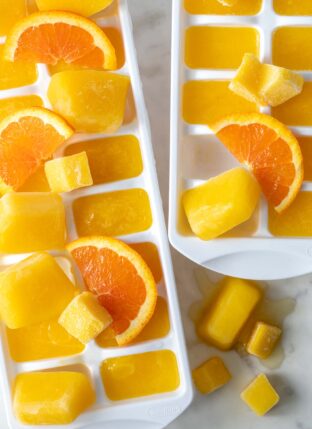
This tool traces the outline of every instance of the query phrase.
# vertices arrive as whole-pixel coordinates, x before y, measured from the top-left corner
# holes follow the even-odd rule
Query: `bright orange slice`
[[[102,68],[112,70],[116,68],[116,58],[115,49],[106,35],[95,23],[87,18],[69,12],[53,11],[34,13],[21,20],[13,27],[8,36],[5,44],[4,53],[5,58],[10,61],[21,60],[54,65],[61,60],[68,64],[74,64],[90,68]]]
[[[146,263],[139,254],[127,245],[117,239],[99,236],[82,238],[70,243],[67,247],[77,264],[87,287],[90,291],[97,295],[99,302],[106,308],[113,318],[112,327],[116,335],[116,339],[119,345],[127,344],[137,336],[152,317],[155,309],[157,298],[157,288],[152,274]]]
[[[74,132],[61,117],[54,113],[46,109],[38,107],[34,107],[18,111],[8,116],[0,122],[0,194],[10,191],[19,189],[26,181],[41,165],[43,161],[51,157],[54,151],[68,139]]]
[[[211,127],[221,141],[238,160],[250,169],[258,181],[266,198],[274,207],[277,212],[282,212],[292,203],[299,191],[303,180],[303,159],[298,141],[287,127],[273,117],[264,114],[256,113],[250,113],[248,114],[237,114],[226,117],[215,124]]]

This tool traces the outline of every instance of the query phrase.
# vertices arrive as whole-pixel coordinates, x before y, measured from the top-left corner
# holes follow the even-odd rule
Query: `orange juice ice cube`
[[[256,29],[245,27],[231,27],[197,26],[186,29],[185,42],[185,62],[187,66],[191,68],[220,69],[233,69],[239,66],[245,53],[247,52],[259,55],[259,34]]]
[[[99,12],[109,6],[114,0],[90,0],[86,1],[68,0],[36,0],[36,3],[39,10],[47,11],[48,10],[59,10],[73,12],[81,15],[88,16],[93,15]]]
[[[312,192],[300,192],[295,200],[290,207],[287,208],[283,213],[279,214],[271,207],[269,209],[269,229],[273,236],[298,237],[312,237]]]
[[[264,415],[279,402],[279,396],[269,381],[265,374],[259,374],[247,387],[241,394],[241,398],[248,406],[253,412],[259,416],[263,416]]]
[[[258,204],[260,196],[260,189],[258,184],[251,174],[244,169],[240,168],[236,168],[228,171],[218,176],[214,177],[203,184],[194,188],[185,191],[182,197],[182,203],[189,223],[193,233],[203,240],[207,240],[215,238],[238,225],[248,220],[252,215]]]
[[[280,337],[282,332],[280,328],[276,326],[270,325],[263,322],[257,322],[255,326],[246,348],[247,352],[260,358],[261,359],[267,359],[272,353]]]
[[[96,398],[94,389],[88,376],[80,372],[68,371],[46,371],[42,372],[24,373],[18,375],[15,380],[13,391],[13,409],[19,421],[25,424],[40,425],[67,424],[72,422],[81,414],[94,403]]]
[[[4,90],[33,84],[37,79],[38,74],[36,65],[32,63],[22,62],[11,62],[3,59],[3,45],[0,45],[0,90]],[[11,5],[10,8],[14,9]]]
[[[27,12],[26,0],[14,0],[14,4],[9,0],[0,0],[0,36],[4,36],[8,34],[8,33],[11,28],[17,21],[26,16]]]
[[[312,70],[312,57],[310,47],[311,49],[312,37],[312,27],[302,26],[294,27],[279,27],[273,35],[272,50],[273,64],[295,70]]]
[[[222,0],[184,0],[184,5],[187,12],[194,14],[212,14],[229,15],[227,14],[236,15],[253,15],[257,14],[260,10],[262,5],[262,0]],[[229,3],[233,3],[230,5],[224,3]]]
[[[229,88],[229,81],[190,81],[184,84],[183,93],[183,117],[186,122],[193,124],[202,124],[207,125],[212,124],[221,119],[225,116],[236,113],[248,113],[258,111],[257,105],[248,101],[232,92]]]
[[[312,4],[310,0],[273,0],[273,5],[276,12],[277,13],[283,15],[312,15]]]
[[[243,60],[235,76],[229,86],[232,91],[252,102],[266,106],[276,106],[284,103],[298,94],[302,91],[304,80],[302,76],[294,72],[281,67],[276,66],[269,64],[262,64],[254,54],[244,54]]]
[[[19,192],[31,193],[40,192],[51,192],[50,187],[45,174],[44,165],[41,165],[33,175],[28,178],[18,191]]]
[[[130,80],[128,76],[103,71],[91,70],[71,70],[58,73],[53,75],[48,89],[48,97],[54,110],[66,119],[78,132],[102,133],[112,133],[118,130],[122,124],[124,119],[127,98],[130,86]]]
[[[53,159],[45,163],[45,172],[51,191],[57,193],[68,192],[82,187],[91,186],[93,182],[89,166],[88,159],[86,152],[82,152],[66,157]]]
[[[230,373],[224,364],[221,358],[217,357],[213,357],[192,371],[192,374],[195,385],[201,394],[208,394],[220,388],[229,382],[231,378],[231,374]]]
[[[94,185],[98,184],[128,179],[140,175],[143,170],[143,164],[139,142],[135,136],[129,135],[122,135],[101,139],[91,140],[70,145],[65,149],[65,155],[72,155],[84,151],[86,152],[88,158],[90,169]]]
[[[60,314],[75,295],[77,291],[76,287],[69,279],[52,256],[47,253],[36,253],[16,264],[11,266],[0,273],[0,311],[1,317],[5,324],[11,329],[16,329],[38,324],[56,318]]]
[[[311,107],[312,87],[312,82],[305,82],[301,93],[295,97],[289,100],[285,103],[272,109],[272,115],[279,120],[287,125],[298,126],[308,126],[312,125],[312,111]]]
[[[9,98],[1,99],[0,102],[0,121],[6,117],[16,112],[16,111],[31,107],[42,107],[43,103],[42,99],[36,95],[31,95],[27,96],[21,96]]]
[[[176,357],[172,351],[166,350],[157,351],[128,356],[117,357],[108,359],[103,362],[101,368],[101,374],[106,393],[109,398],[114,401],[122,400],[174,391],[179,387],[180,379]]]
[[[74,202],[74,215],[78,236],[99,235],[116,236],[135,233],[149,229],[152,224],[152,217],[148,194],[142,189],[130,189],[83,197]]]
[[[65,331],[65,329],[55,320],[54,320],[18,329],[11,329],[7,328],[7,337],[10,355],[15,362],[24,362],[43,359],[49,359],[59,357],[63,357],[78,354],[84,350],[84,346],[77,340]]]
[[[51,249],[61,249],[65,247],[66,230],[65,217],[65,209],[60,195],[49,193],[9,193],[0,198],[0,252],[5,253],[21,253]]]
[[[303,157],[304,167],[304,180],[308,181],[312,181],[312,137],[303,137],[297,136],[298,139],[302,153]]]

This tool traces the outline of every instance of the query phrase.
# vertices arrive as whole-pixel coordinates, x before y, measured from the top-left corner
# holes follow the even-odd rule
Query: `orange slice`
[[[303,159],[299,144],[297,140],[289,129],[283,124],[274,118],[265,114],[255,113],[248,114],[239,114],[228,116],[214,124],[211,128],[222,142],[237,159],[240,162],[246,165],[252,172],[258,181],[266,198],[274,207],[277,212],[282,212],[292,203],[299,191],[303,180]]]
[[[116,335],[118,345],[128,344],[139,334],[151,318],[155,309],[157,298],[157,288],[152,274],[146,263],[139,254],[127,245],[117,239],[99,236],[82,238],[70,243],[67,247],[77,264],[87,287],[90,291],[97,295],[99,302],[106,308],[113,318],[112,327]]]
[[[90,68],[103,68],[112,70],[116,68],[116,58],[115,49],[106,35],[94,22],[82,16],[67,12],[55,11],[49,11],[47,12],[40,12],[32,14],[21,20],[13,27],[6,40],[4,51],[4,57],[10,61],[21,60],[54,65],[61,60],[68,64],[74,64]]]
[[[18,111],[8,116],[0,122],[0,194],[10,191],[19,189],[34,172],[41,167],[43,161],[51,157],[54,151],[68,139],[74,132],[61,117],[54,113],[46,109],[38,107],[34,107]]]

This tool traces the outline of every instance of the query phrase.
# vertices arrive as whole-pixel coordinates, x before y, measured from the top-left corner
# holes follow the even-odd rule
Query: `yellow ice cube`
[[[58,317],[77,292],[76,288],[63,271],[53,257],[46,253],[36,253],[16,264],[0,272],[0,312],[3,322],[11,329],[16,329],[37,324]]]
[[[111,324],[112,320],[110,315],[103,306],[100,305],[96,297],[90,292],[84,292],[74,298],[65,309],[58,320],[60,325],[70,334],[84,344],[86,344],[96,337]]]
[[[84,16],[88,16],[93,15],[109,6],[114,0],[90,0],[86,1],[74,0],[36,0],[36,3],[39,10],[47,11],[48,10],[59,10],[73,12]]]
[[[229,382],[231,378],[231,374],[230,373],[224,364],[221,358],[217,357],[213,357],[192,371],[192,374],[195,385],[201,394],[208,394],[220,388]]]
[[[15,379],[13,395],[13,407],[17,418],[24,424],[40,425],[67,424],[73,421],[88,408],[94,403],[96,398],[94,389],[88,376],[80,372],[68,371],[47,371],[19,374]]]
[[[17,21],[26,16],[27,12],[27,4],[25,0],[14,0],[14,4],[8,0],[0,0],[0,36],[4,36],[8,34],[8,33],[11,28]]]
[[[41,250],[54,249],[61,249],[65,247],[66,230],[64,205],[60,196],[56,194],[48,193],[9,193],[0,198],[0,252],[5,253],[22,253]]]
[[[280,337],[282,332],[280,328],[261,322],[257,322],[247,345],[247,352],[260,358],[261,359],[265,359],[269,357],[272,353]]]
[[[259,374],[249,385],[241,394],[241,398],[248,406],[251,410],[259,416],[263,416],[279,402],[279,396],[275,390],[270,383],[268,379],[264,374]]]
[[[304,80],[302,76],[284,68],[268,64],[262,64],[255,55],[246,53],[235,77],[230,83],[229,88],[234,92],[252,102],[263,105],[277,106],[285,102],[291,98],[297,95],[302,91]]]
[[[257,14],[260,10],[262,5],[262,0],[223,0],[223,4],[218,0],[184,0],[184,6],[187,12],[193,14],[207,14],[211,15],[215,14],[220,15],[253,15]],[[228,5],[231,1],[232,5]],[[225,2],[229,3],[226,6]],[[297,3],[299,1],[293,0]]]
[[[182,199],[184,209],[191,228],[195,235],[204,240],[212,239],[217,237],[249,219],[252,215],[258,203],[260,195],[260,190],[258,184],[251,174],[244,169],[240,168],[235,168],[211,179],[199,186],[184,192]]]
[[[48,96],[54,110],[66,119],[77,131],[81,132],[100,133],[114,133],[123,123],[128,93],[130,85],[130,80],[128,76],[103,71],[89,70],[75,70],[73,71],[63,71],[52,76],[48,91]]]
[[[21,61],[15,62],[11,62],[3,59],[3,45],[0,45],[0,90],[10,89],[14,88],[33,84],[37,79],[37,69],[35,64]],[[13,10],[14,8],[11,6]],[[1,10],[0,15],[1,17]]]
[[[200,337],[218,348],[224,350],[230,349],[234,344],[241,330],[245,324],[262,297],[262,293],[258,286],[254,283],[249,281],[235,278],[225,278],[220,285],[220,289],[216,297],[212,303],[205,311],[197,326],[197,331]]]
[[[70,156],[54,159],[45,163],[45,172],[51,191],[59,193],[64,192],[69,192],[76,189],[87,186],[91,186],[93,182],[89,166],[88,159],[86,152],[82,152]]]

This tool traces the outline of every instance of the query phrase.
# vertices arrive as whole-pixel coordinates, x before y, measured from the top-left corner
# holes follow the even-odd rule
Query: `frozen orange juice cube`
[[[230,230],[236,226],[246,221],[251,217],[257,206],[260,196],[260,189],[258,184],[252,175],[244,169],[240,168],[236,168],[228,171],[207,181],[203,184],[194,188],[185,191],[182,197],[182,202],[185,212],[187,218],[193,233],[203,240],[213,239]]]
[[[101,374],[106,393],[110,400],[115,401],[168,392],[176,390],[179,387],[180,379],[176,357],[172,351],[165,350],[151,352],[128,356],[117,357],[108,359],[103,362],[101,368]]]
[[[65,331],[65,329],[55,320],[54,320],[18,329],[11,329],[7,328],[7,337],[10,354],[13,360],[17,362],[23,362],[44,359],[49,359],[57,357],[63,357],[80,353],[84,350],[84,346],[77,340]]]
[[[9,89],[33,84],[37,79],[37,70],[36,65],[32,63],[22,62],[10,62],[2,58],[3,52],[3,47],[4,46],[0,45],[0,90]],[[14,8],[11,6],[12,10]]]
[[[35,0],[39,10],[47,11],[48,10],[62,10],[76,13],[81,15],[88,16],[93,15],[109,6],[114,0],[90,0],[86,1],[68,0]]]
[[[312,2],[309,0],[286,0],[288,1],[282,0],[273,0],[274,9],[278,14],[291,16],[292,15],[312,15]]]
[[[202,14],[241,15],[254,15],[260,11],[262,3],[262,0],[208,0],[184,0],[184,4],[185,8],[189,13],[196,14]]]
[[[46,371],[44,372],[38,372],[19,374],[15,380],[13,392],[13,406],[15,414],[19,421],[25,424],[38,425],[67,424],[72,422],[81,414],[94,403],[96,398],[94,389],[88,376],[80,372],[68,371]]]
[[[69,192],[76,189],[92,185],[93,183],[86,152],[82,152],[69,156],[55,159],[45,162],[45,172],[51,191],[60,193],[65,192]]]
[[[278,214],[273,208],[269,208],[269,231],[275,236],[312,237],[312,192],[300,192],[293,203],[282,213]]]
[[[259,35],[258,31],[252,28],[244,27],[230,27],[198,26],[196,27],[191,27],[186,30],[185,43],[185,64],[191,68],[224,69],[230,69],[237,68],[240,64],[245,53],[248,52],[258,55],[259,51]]]
[[[52,76],[48,91],[48,96],[54,110],[62,116],[78,131],[96,133],[98,132],[109,133],[115,132],[123,123],[125,112],[126,102],[130,85],[130,80],[128,76],[103,71],[89,70],[74,70],[61,72]]]
[[[0,102],[0,120],[4,119],[5,117],[10,115],[21,109],[32,107],[42,107],[43,103],[42,99],[36,95],[30,95],[28,96],[21,96],[9,98],[1,99]]]
[[[312,35],[312,27],[304,26],[278,27],[273,35],[272,49],[273,64],[295,70],[312,70],[312,57],[311,53]]]
[[[298,139],[302,153],[303,157],[304,167],[304,180],[308,181],[312,181],[312,137],[300,137],[299,135]]]
[[[312,82],[305,82],[301,93],[295,97],[289,100],[283,104],[272,109],[272,115],[278,119],[282,122],[288,125],[299,126],[308,126],[312,125],[312,111],[311,107],[312,87]]]
[[[76,288],[63,271],[53,257],[46,253],[36,253],[26,259],[8,268],[0,273],[0,311],[1,317],[5,324],[11,329],[16,329],[41,323],[52,319],[58,317],[77,292]]]
[[[143,165],[139,142],[135,136],[129,135],[123,135],[100,139],[87,141],[70,145],[65,150],[65,155],[72,155],[80,152],[85,151],[88,157],[89,164],[94,184],[98,184],[120,180],[128,179],[137,176],[141,174],[143,169]]]
[[[192,374],[195,385],[201,394],[208,394],[220,388],[229,382],[231,378],[231,374],[230,373],[224,364],[221,358],[217,357],[213,357],[192,371]]]
[[[281,335],[282,331],[279,327],[267,324],[263,322],[257,322],[255,326],[246,348],[247,352],[260,358],[261,359],[267,359],[272,353]]]
[[[28,178],[18,191],[19,192],[28,192],[26,193],[35,192],[51,192],[50,187],[45,174],[44,165],[41,165],[33,175]]]
[[[241,394],[241,398],[253,412],[259,416],[263,416],[264,415],[279,402],[279,396],[269,381],[265,374],[259,374],[247,387]]]
[[[26,16],[27,12],[26,0],[14,0],[14,4],[9,0],[0,0],[0,36],[4,36],[8,34],[8,33],[11,28],[17,21]]]
[[[74,202],[74,214],[78,236],[99,235],[116,236],[128,234],[146,230],[152,225],[152,217],[148,195],[143,189],[131,189],[83,197]]]
[[[51,249],[59,249],[64,248],[66,235],[65,210],[61,197],[59,195],[50,193],[9,193],[0,198],[0,252],[5,253],[19,253]]]
[[[257,105],[248,101],[232,92],[228,87],[229,85],[229,81],[189,81],[184,85],[183,92],[183,117],[186,122],[193,124],[201,124],[208,125],[213,123],[225,116],[236,113],[245,113],[258,111]]]

